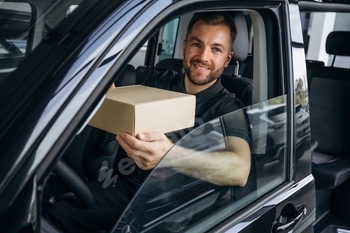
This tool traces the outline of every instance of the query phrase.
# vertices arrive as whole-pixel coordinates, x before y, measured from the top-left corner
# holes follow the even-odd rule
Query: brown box
[[[114,134],[126,132],[134,136],[139,133],[144,132],[152,132],[157,131],[165,133],[194,126],[195,116],[195,96],[193,95],[144,86],[138,85],[133,86],[117,87],[108,91],[102,104],[90,121],[89,125]]]

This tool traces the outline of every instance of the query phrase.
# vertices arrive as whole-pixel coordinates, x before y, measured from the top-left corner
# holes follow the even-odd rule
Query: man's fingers
[[[157,132],[152,132],[150,133],[143,133],[139,134],[135,137],[125,133],[120,134],[116,138],[120,145],[125,151],[129,157],[133,159],[137,166],[144,170],[150,169],[154,167],[169,149],[173,145],[163,133]]]
[[[138,145],[141,144],[137,142],[138,140],[127,134],[120,134],[122,135],[117,135],[116,139],[120,145],[125,151],[129,157],[133,159],[133,156],[142,157],[144,157],[142,153],[142,152],[146,151],[142,148],[144,147],[136,146],[134,145]]]
[[[144,143],[136,138],[126,133],[121,133],[121,134],[117,136],[118,143],[120,139],[121,140],[125,143],[130,147],[136,150],[142,149],[144,147]],[[123,148],[125,149],[124,146]]]
[[[128,155],[132,155],[136,150],[127,143],[122,136],[123,135],[117,135],[116,138],[121,147],[123,148],[129,157],[131,157]]]
[[[165,139],[166,137],[163,133],[159,132],[143,132],[145,133],[140,133],[135,136],[139,139],[139,140],[151,142],[154,141],[160,141]]]
[[[141,168],[143,165],[141,158],[137,156],[134,154],[130,156],[139,168]]]

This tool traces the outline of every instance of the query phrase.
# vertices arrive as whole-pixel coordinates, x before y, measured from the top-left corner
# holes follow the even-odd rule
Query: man
[[[231,98],[218,80],[224,69],[229,63],[233,55],[232,46],[237,32],[232,19],[226,13],[204,13],[202,14],[196,14],[189,24],[186,38],[183,43],[183,64],[185,72],[184,76],[171,71],[166,72],[146,80],[145,85],[182,92],[196,95],[197,101],[196,117],[205,122],[233,111],[242,107],[235,98]],[[220,170],[222,174],[215,177],[210,182],[221,185],[233,185],[244,186],[249,172],[250,157],[250,153],[249,146],[247,142],[248,138],[243,139],[239,137],[229,136],[227,140],[234,150],[216,155],[214,160],[208,158],[208,163],[201,164],[201,174],[197,174],[196,178],[200,178],[209,172],[206,168]],[[118,141],[130,158],[132,158],[139,168],[143,170],[148,170],[153,168],[164,155],[173,145],[164,134],[153,132],[140,134],[135,138],[125,133],[117,136]],[[193,161],[186,161],[181,165],[187,165],[192,164],[198,167],[196,161],[198,161],[195,157]],[[222,164],[228,164],[228,169],[222,169]],[[192,167],[188,167],[187,171],[193,171]],[[213,166],[213,161],[217,162],[217,165]]]
[[[183,43],[183,63],[185,74],[178,74],[172,71],[167,71],[151,77],[145,81],[145,85],[192,94],[196,95],[196,119],[200,119],[200,122],[206,122],[243,107],[240,101],[230,95],[227,90],[223,88],[219,79],[224,69],[229,63],[233,55],[232,47],[237,31],[232,19],[227,13],[211,12],[195,14],[188,26],[186,38]],[[63,201],[56,203],[48,212],[47,216],[62,229],[68,232],[94,232],[98,230],[109,229],[117,220],[150,171],[162,158],[168,150],[174,146],[173,142],[181,138],[181,134],[177,131],[168,136],[158,132],[145,132],[134,137],[126,133],[119,134],[116,138],[128,156],[134,161],[138,168],[136,175],[129,179],[117,181],[115,185],[103,189],[101,183],[87,183],[94,195],[95,203],[91,209],[83,211]],[[172,153],[167,156],[167,162],[170,167],[192,177],[198,178],[219,185],[230,185],[244,186],[247,180],[250,169],[250,139],[249,126],[244,115],[239,121],[235,123],[239,130],[230,127],[230,122],[237,121],[224,116],[223,121],[228,125],[226,141],[228,150],[200,157],[193,150],[182,147],[173,148]]]

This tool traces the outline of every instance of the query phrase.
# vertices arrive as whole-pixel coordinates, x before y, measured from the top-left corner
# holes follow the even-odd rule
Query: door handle
[[[276,222],[273,227],[273,231],[271,231],[275,233],[279,233],[290,232],[297,225],[298,225],[306,214],[307,210],[306,206],[303,205],[298,208],[295,208],[294,205],[289,203],[282,209],[281,215],[277,218]]]

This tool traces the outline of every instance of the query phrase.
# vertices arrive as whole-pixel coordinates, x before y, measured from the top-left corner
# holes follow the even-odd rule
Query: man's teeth
[[[205,67],[204,67],[197,64],[195,64],[196,67],[200,69],[204,69],[202,70],[206,69],[205,70],[209,68]]]

